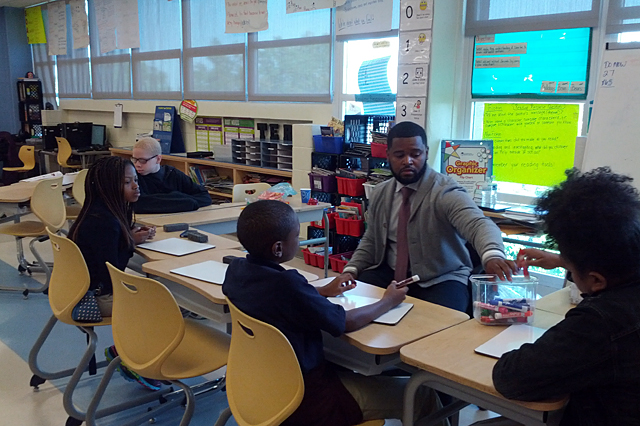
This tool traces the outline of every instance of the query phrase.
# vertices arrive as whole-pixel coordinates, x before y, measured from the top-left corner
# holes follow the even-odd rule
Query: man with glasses
[[[141,194],[138,201],[132,205],[135,213],[172,213],[196,210],[201,207],[210,205],[212,201],[208,191],[202,186],[195,183],[186,175],[172,166],[161,165],[162,155],[160,142],[153,138],[148,137],[140,139],[134,146],[132,161],[138,173]]]

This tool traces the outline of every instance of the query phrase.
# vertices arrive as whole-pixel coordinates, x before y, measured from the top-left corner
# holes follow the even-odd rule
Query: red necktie
[[[409,266],[409,250],[407,234],[408,234],[407,230],[411,207],[410,197],[414,190],[406,186],[401,189],[402,197],[402,204],[399,210],[397,228],[397,235],[396,239],[397,243],[397,251],[395,273],[394,278],[396,281],[400,281],[406,278]]]

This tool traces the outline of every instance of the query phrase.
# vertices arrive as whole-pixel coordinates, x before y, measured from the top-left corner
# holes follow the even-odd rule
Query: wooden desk
[[[173,269],[210,260],[222,262],[223,257],[229,255],[242,257],[246,256],[246,252],[232,249],[213,249],[180,257],[173,256],[165,260],[143,263],[142,270],[146,273],[159,277],[164,284],[169,288],[180,305],[185,308],[202,316],[224,323],[230,322],[230,317],[225,298],[222,292],[222,286],[175,274],[170,272]],[[299,272],[310,281],[317,280],[319,276],[303,271]],[[285,262],[284,267],[295,268]]]
[[[237,220],[244,206],[239,206],[240,203],[234,203],[233,207],[221,207],[226,205],[215,206],[220,208],[204,208],[197,211],[162,215],[137,215],[136,219],[138,222],[153,226],[160,227],[166,224],[182,222],[187,223],[196,228],[213,234],[224,234],[236,232],[237,224]],[[297,214],[298,218],[301,223],[321,220],[324,209],[331,206],[327,203],[321,203],[312,206],[303,204],[297,199],[290,202],[291,206]]]
[[[492,371],[498,359],[474,353],[474,349],[503,331],[504,327],[483,325],[474,320],[470,320],[401,348],[400,355],[403,362],[421,370],[411,377],[405,392],[405,406],[403,426],[413,426],[414,398],[416,389],[423,384],[459,399],[499,413],[519,422],[530,425],[556,424],[567,399],[561,399],[537,402],[528,402],[509,400],[500,395],[493,386]],[[549,328],[561,321],[564,317],[548,312],[536,310],[534,325],[541,328]]]
[[[30,182],[19,182],[6,186],[0,187],[0,203],[10,203],[8,204],[20,203],[29,201],[33,193],[34,189],[38,182],[39,181],[32,181]]]
[[[219,250],[238,249],[242,247],[240,243],[231,239],[205,232],[200,232],[208,236],[208,244],[213,244],[215,248],[206,251],[215,250]],[[155,251],[136,247],[135,251],[143,257],[148,262],[175,258],[176,256]],[[162,227],[156,229],[156,236],[148,242],[158,241],[170,238],[180,238],[181,232],[165,232]]]
[[[79,151],[73,148],[72,155],[80,157],[81,165],[82,169],[87,168],[87,166],[91,164],[87,162],[90,157],[106,156],[111,155],[111,151],[107,150],[97,151],[93,150],[83,151]],[[38,155],[46,156],[57,157],[57,151],[51,151],[41,150]],[[42,168],[40,168],[41,175],[43,173]],[[48,169],[44,172],[50,172]],[[56,162],[57,165],[57,159]]]
[[[560,315],[564,317],[568,311],[576,306],[570,303],[570,288],[566,287],[554,292],[536,301],[536,310],[544,311]]]

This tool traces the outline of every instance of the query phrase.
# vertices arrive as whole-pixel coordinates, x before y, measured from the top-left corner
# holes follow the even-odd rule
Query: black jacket
[[[144,176],[138,175],[141,195],[137,202],[133,204],[133,208],[136,213],[171,213],[191,211],[211,204],[211,197],[203,186],[195,184],[189,177],[172,166],[162,165],[158,172]]]
[[[561,425],[599,426],[616,425],[640,425],[640,282],[609,289],[585,298],[578,306],[568,312],[564,320],[549,330],[533,344],[525,344],[520,349],[504,354],[494,367],[493,378],[496,389],[507,398],[529,401],[534,401],[569,395],[570,399],[563,416]]]

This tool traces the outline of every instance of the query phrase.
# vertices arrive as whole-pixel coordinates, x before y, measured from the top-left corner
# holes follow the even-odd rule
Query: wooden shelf
[[[225,193],[212,190],[208,189],[208,193],[211,195],[219,196],[228,198],[232,198],[234,196],[231,194]]]

